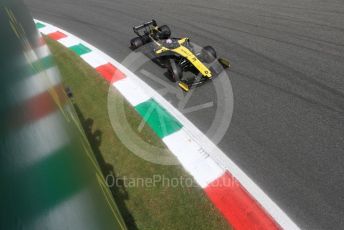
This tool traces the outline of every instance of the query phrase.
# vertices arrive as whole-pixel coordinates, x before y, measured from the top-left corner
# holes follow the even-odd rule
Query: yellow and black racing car
[[[225,68],[229,68],[230,65],[228,61],[222,58],[217,58],[216,51],[211,46],[207,46],[200,48],[190,42],[189,38],[175,38],[171,37],[171,29],[166,25],[158,26],[155,20],[153,20],[132,28],[137,36],[130,41],[130,47],[133,51],[138,49],[141,51],[156,63],[168,70],[170,79],[178,84],[183,90],[188,91],[193,87],[198,86],[218,76]],[[187,72],[192,74],[182,74]]]

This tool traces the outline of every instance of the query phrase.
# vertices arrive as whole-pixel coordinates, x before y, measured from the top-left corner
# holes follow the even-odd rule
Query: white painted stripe
[[[44,24],[46,23],[37,19],[33,19],[34,23],[38,23],[39,22],[43,24]]]
[[[47,57],[51,55],[50,51],[47,45],[43,44],[45,45],[39,46],[39,47],[35,49],[35,52],[39,59],[41,59]]]
[[[203,188],[207,187],[209,183],[213,182],[217,178],[224,174],[225,171],[220,167],[211,159],[210,160],[209,155],[198,152],[201,148],[199,145],[190,139],[183,129],[182,129],[177,132],[170,135],[164,138],[163,137],[163,141],[170,150],[176,156],[183,166],[194,178],[199,185]]]
[[[268,213],[282,228],[296,230],[300,229],[278,205],[257,185],[223,152],[211,141],[196,127],[182,114],[146,83],[120,63],[90,44],[80,39],[81,42],[92,50],[99,52],[99,56],[108,61],[125,74],[128,78],[132,79],[142,88],[146,95],[152,97],[163,107],[184,125],[184,131],[188,134],[190,138],[202,147],[201,151],[207,153],[213,159],[216,164],[229,171],[253,197]],[[69,32],[59,29],[67,35],[71,35]]]
[[[132,106],[135,106],[141,103],[150,99],[151,98],[147,95],[145,93],[133,80],[128,78],[124,78],[124,79],[114,82],[113,85],[126,99]]]
[[[200,154],[199,154],[197,150],[199,147],[196,143],[189,138],[182,130],[179,130],[179,131],[163,138],[162,140],[175,156],[183,162],[181,163],[191,164],[196,161],[198,161],[204,157]]]
[[[59,43],[68,48],[72,46],[80,44],[80,40],[74,36],[68,36],[64,38],[58,40]]]
[[[193,176],[196,178],[194,179],[200,178],[198,182],[202,188],[206,188],[209,184],[217,179],[222,176],[225,172],[226,171],[222,169],[209,157],[205,158],[207,159],[201,161],[196,164],[195,164],[193,169],[194,175],[197,175],[197,177]]]
[[[62,226],[69,226],[73,229],[100,229],[99,222],[94,220],[99,214],[92,201],[94,200],[94,195],[95,193],[94,188],[89,185],[84,187],[80,190],[74,191],[66,197],[48,209],[49,211],[36,217],[26,225],[26,229],[42,229],[42,226],[49,226],[49,230],[60,230]],[[81,220],[81,216],[83,221],[75,221],[77,220]]]
[[[38,60],[46,57],[50,55],[50,53],[49,49],[47,45],[43,45],[39,47],[33,50],[32,50],[25,52],[25,56],[28,57],[28,58],[31,62],[32,63]]]
[[[64,127],[60,125],[64,119],[61,115],[59,109],[54,113],[52,113],[47,116],[33,122],[27,124],[19,130],[15,130],[8,138],[10,138],[4,143],[8,143],[8,147],[11,151],[17,153],[9,156],[14,159],[10,162],[16,162],[16,169],[21,168],[28,167],[36,163],[49,156],[70,142],[70,138]]]
[[[100,67],[98,66],[104,65],[108,63],[107,61],[100,57],[99,58],[99,54],[95,51],[92,51],[92,52],[81,55],[81,58],[92,67],[95,68]]]
[[[31,98],[36,96],[61,83],[58,70],[57,67],[52,67],[44,71],[38,73],[32,76],[25,78],[14,87],[14,92],[16,92],[13,97],[15,103],[20,103]]]
[[[38,30],[42,33],[42,34],[47,35],[51,33],[53,33],[57,31],[58,30],[55,26],[51,26],[51,25],[45,23],[46,26]]]

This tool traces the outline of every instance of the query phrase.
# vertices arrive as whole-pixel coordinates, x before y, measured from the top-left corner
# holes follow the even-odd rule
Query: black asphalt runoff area
[[[35,18],[54,24],[84,39],[107,53],[118,61],[122,61],[130,52],[128,48],[129,40],[135,36],[131,27],[153,18],[160,24],[169,24],[174,36],[186,36],[199,45],[211,45],[217,50],[218,56],[230,58],[232,66],[229,74],[234,96],[234,110],[231,124],[222,140],[218,145],[231,159],[243,169],[263,191],[283,209],[298,226],[304,229],[344,229],[344,48],[344,1],[296,0],[176,0],[172,1],[158,0],[25,0],[27,5]],[[184,114],[205,133],[214,119],[216,105],[222,107],[216,99],[214,84],[207,84],[194,91],[185,108],[213,102],[213,106]],[[151,62],[144,67],[174,88],[174,83],[164,79],[164,70]],[[159,83],[139,74],[146,81],[154,88],[159,90],[164,87]],[[163,95],[177,106],[178,101],[173,92]]]

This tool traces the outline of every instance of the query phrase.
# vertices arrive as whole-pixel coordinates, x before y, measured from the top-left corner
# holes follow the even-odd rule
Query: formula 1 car
[[[218,76],[222,71],[230,66],[229,61],[222,58],[217,58],[216,51],[210,46],[206,46],[198,51],[188,38],[175,38],[171,37],[171,29],[166,25],[158,26],[155,20],[152,20],[141,25],[133,27],[134,32],[137,36],[130,41],[130,47],[133,51],[139,49],[154,62],[168,70],[169,76],[172,81],[177,82],[179,86],[185,91],[189,91],[193,87],[201,85],[210,80]],[[182,75],[186,72],[191,73],[191,78]]]

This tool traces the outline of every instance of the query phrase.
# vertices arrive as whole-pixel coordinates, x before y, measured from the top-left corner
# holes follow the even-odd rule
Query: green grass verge
[[[74,96],[74,105],[93,150],[104,175],[112,174],[119,178],[152,178],[155,174],[169,178],[191,178],[180,166],[162,166],[145,161],[132,153],[123,145],[114,132],[110,123],[107,110],[107,97],[109,86],[96,72],[74,53],[52,40],[45,38],[52,52],[55,60],[60,70],[64,84],[72,89]],[[231,228],[199,187],[187,187],[183,186],[171,187],[159,185],[155,186],[127,186],[119,184],[111,188],[114,198],[129,229],[214,229],[218,230]],[[165,146],[149,127],[145,126],[139,135],[152,144],[162,147]],[[136,127],[140,124],[141,118],[133,108],[126,104],[127,119]]]

